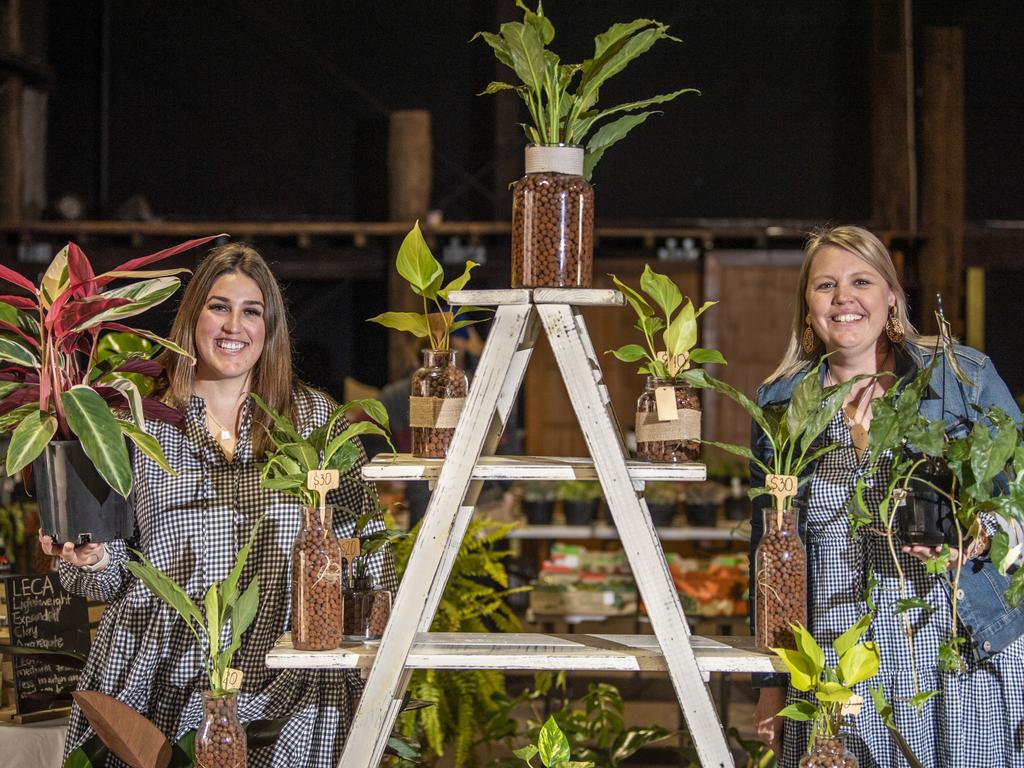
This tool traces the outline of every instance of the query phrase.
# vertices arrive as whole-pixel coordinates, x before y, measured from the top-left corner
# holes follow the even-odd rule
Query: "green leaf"
[[[621,104],[592,114],[580,121],[577,131],[577,135],[582,136],[598,122],[614,114],[633,111],[657,104],[668,102],[685,93],[692,93],[700,95],[700,90],[693,88],[684,88],[673,92],[652,97],[633,102]]]
[[[825,429],[842,407],[844,401],[854,384],[865,377],[855,376],[843,384],[830,388],[823,393],[825,397],[824,405],[812,412],[802,429],[801,444],[801,452],[805,454],[809,450],[811,445]],[[799,474],[811,461],[810,457],[805,456],[804,460],[791,468],[793,474]],[[820,367],[812,371],[809,375],[819,375]]]
[[[484,90],[478,93],[477,95],[489,95],[504,91],[518,91],[523,87],[499,81],[491,81]]]
[[[471,270],[480,265],[470,260],[466,260],[464,272],[458,277],[454,279],[442,290],[438,290],[438,296],[447,301],[450,292],[462,290],[469,281]]]
[[[878,649],[872,641],[852,646],[839,660],[838,673],[844,685],[851,687],[873,677],[877,674],[880,662]]]
[[[667,27],[652,20],[638,19],[630,23],[613,25],[610,29],[595,38],[595,54],[593,59],[584,62],[583,74],[576,98],[580,105],[580,112],[589,110],[596,101],[598,92],[603,83],[620,72],[632,61],[647,51],[657,42],[662,39],[677,40],[666,33]]]
[[[615,350],[608,350],[605,354],[611,353],[621,361],[629,363],[649,357],[646,351],[642,346],[637,344],[627,344]]]
[[[12,433],[5,460],[6,472],[12,476],[34,461],[43,451],[56,432],[58,426],[57,419],[48,413],[36,409],[24,417]]]
[[[649,317],[654,315],[654,310],[647,301],[644,296],[618,279],[614,274],[609,274],[616,288],[623,293],[627,301],[633,308],[639,317]]]
[[[908,701],[909,705],[920,711],[925,703],[934,696],[938,695],[939,691],[935,690],[930,691],[921,691],[911,697]]]
[[[703,445],[710,445],[735,455],[742,457],[754,463],[758,466],[767,474],[771,472],[770,468],[765,465],[760,459],[755,456],[750,448],[740,445],[728,444],[715,441],[705,440],[700,440]]]
[[[759,425],[766,434],[771,435],[773,431],[765,417],[763,410],[746,396],[727,384],[710,376],[704,369],[692,369],[682,372],[679,378],[695,387],[713,390],[725,395],[741,406],[746,413]]]
[[[791,436],[797,436],[802,433],[812,415],[821,408],[822,398],[822,389],[820,381],[820,374],[818,368],[813,368],[801,377],[793,389],[791,398],[785,412],[785,419],[788,431]],[[802,445],[809,445],[808,441],[804,440]]]
[[[256,539],[257,533],[265,517],[265,513],[259,517],[253,527],[246,543],[239,552],[234,565],[228,575],[221,584],[221,604],[229,605],[233,604],[237,595],[237,587],[242,571]]]
[[[664,335],[665,342],[668,353],[673,356],[688,353],[695,346],[697,339],[697,329],[692,301],[687,300],[679,311],[669,324]]]
[[[39,368],[41,364],[34,352],[21,340],[16,340],[7,336],[0,336],[0,360],[9,362],[33,368]]]
[[[135,551],[141,562],[130,560],[126,561],[125,566],[130,573],[142,582],[149,590],[177,612],[186,622],[195,633],[204,629],[203,616],[198,606],[179,585],[168,576],[158,569],[140,552]]]
[[[87,386],[77,385],[59,396],[70,429],[79,438],[84,452],[93,463],[99,473],[115,492],[123,497],[127,497],[132,485],[131,465],[120,423],[112,414],[109,407],[100,395]]]
[[[818,712],[817,707],[807,701],[799,700],[785,707],[778,712],[778,716],[784,717],[796,721],[813,721],[816,717]]]
[[[79,324],[72,330],[79,332],[106,322],[113,322],[138,315],[161,303],[177,291],[181,283],[180,279],[173,277],[163,277],[147,280],[142,280],[120,288],[110,290],[100,294],[99,298],[106,299],[118,298],[130,300],[132,303],[114,307]]]
[[[535,94],[544,88],[544,74],[546,66],[544,45],[536,28],[530,25],[516,22],[511,22],[500,25],[501,35],[507,46],[513,69],[522,82]]]
[[[114,376],[103,382],[108,386],[112,387],[123,394],[128,404],[133,421],[138,429],[144,430],[144,414],[142,396],[137,385],[133,380],[119,376]]]
[[[820,675],[825,666],[825,654],[808,630],[798,623],[790,626],[798,649],[811,663],[816,671],[815,676]]]
[[[235,603],[230,614],[232,638],[222,657],[222,670],[230,666],[234,652],[240,647],[242,636],[254,619],[259,607],[259,585],[258,576],[253,576],[252,581]]]
[[[652,111],[631,115],[626,115],[601,127],[591,138],[587,145],[584,161],[584,178],[590,182],[593,170],[607,149],[625,137],[632,129],[646,121],[646,119],[656,113]]]
[[[221,609],[219,603],[219,593],[217,584],[213,584],[207,590],[204,601],[210,658],[216,658],[219,653],[219,645],[221,625]]]
[[[552,715],[547,720],[541,729],[538,739],[538,749],[542,763],[546,766],[554,766],[559,763],[570,759],[570,751],[568,742],[565,736]]]
[[[171,467],[163,453],[160,444],[154,437],[143,430],[139,429],[132,423],[120,421],[118,423],[122,432],[133,442],[140,451],[160,466],[165,472],[173,477],[177,476],[177,472]]]
[[[481,37],[491,47],[500,63],[513,68],[512,58],[504,38],[497,34],[486,32],[479,32],[471,38],[471,42]]]
[[[358,422],[349,426],[339,435],[332,440],[325,451],[324,458],[325,463],[329,462],[332,457],[343,444],[350,442],[358,436],[370,434],[382,436],[386,438],[390,445],[390,437],[387,431],[386,431],[373,422]]]
[[[303,442],[303,439],[291,423],[271,409],[259,396],[254,393],[250,393],[250,396],[259,408],[270,416],[274,427],[286,438],[292,442]]]
[[[666,317],[666,321],[679,306],[683,299],[680,290],[668,276],[652,271],[649,265],[645,266],[640,278],[640,289],[651,297]]]
[[[785,664],[790,674],[790,682],[795,689],[802,691],[808,691],[813,690],[821,673],[821,667],[814,664],[814,660],[797,650],[780,648],[770,649],[779,656]]]
[[[417,338],[424,338],[429,337],[430,333],[429,323],[425,315],[411,312],[396,312],[388,311],[368,319],[368,322],[374,322],[389,328],[414,334]]]
[[[433,300],[436,296],[436,287],[443,278],[443,269],[439,262],[433,257],[418,225],[418,220],[402,242],[396,260],[397,271],[410,285],[414,293]]]
[[[852,647],[856,645],[869,628],[873,618],[871,614],[865,614],[851,627],[844,632],[832,642],[832,646],[836,653],[840,660]],[[872,577],[875,573],[872,571]]]
[[[841,683],[835,682],[824,682],[815,691],[815,696],[819,702],[842,703],[847,703],[853,694],[853,691],[845,687]]]
[[[728,363],[720,351],[713,349],[706,349],[695,347],[690,350],[689,356],[689,360],[693,365],[714,364],[726,365]]]
[[[922,610],[926,613],[931,613],[933,610],[932,606],[925,600],[919,597],[914,597],[896,600],[893,605],[893,612],[898,615],[916,609]]]
[[[534,744],[529,744],[521,748],[514,750],[513,754],[525,762],[529,763],[539,750]]]

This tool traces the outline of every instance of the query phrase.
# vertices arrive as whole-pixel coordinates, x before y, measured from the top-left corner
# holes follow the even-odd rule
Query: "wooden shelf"
[[[422,669],[592,670],[622,671],[665,671],[667,667],[656,636],[652,634],[640,635],[501,633],[422,633],[417,635],[406,660],[405,668]],[[707,637],[694,635],[690,639],[701,672],[758,673],[785,672],[785,667],[777,657],[755,651],[753,637]],[[292,648],[290,634],[284,634],[267,656],[267,666],[271,668],[317,668],[370,670],[377,652],[376,645],[352,645],[331,651],[299,651]]]
[[[598,480],[593,461],[588,458],[519,456],[482,456],[472,470],[472,480]],[[434,480],[439,477],[444,460],[415,458],[408,454],[379,455],[361,469],[364,479],[379,481],[393,481]],[[658,464],[630,459],[626,464],[630,478],[635,481],[701,481],[706,479],[706,467],[701,463]]]
[[[536,540],[561,539],[579,540],[588,539],[604,539],[615,540],[620,538],[617,529],[609,525],[602,524],[591,526],[554,525],[527,525],[514,529],[508,534],[508,538]],[[749,534],[742,532],[736,527],[673,527],[656,527],[659,538],[664,541],[718,541],[749,540]]]

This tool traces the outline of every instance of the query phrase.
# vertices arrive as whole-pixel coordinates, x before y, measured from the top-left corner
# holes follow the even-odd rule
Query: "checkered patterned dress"
[[[290,624],[290,549],[300,523],[299,504],[294,498],[259,488],[259,468],[252,456],[250,409],[245,411],[233,462],[228,462],[206,427],[205,402],[194,395],[189,404],[184,432],[162,423],[146,424],[179,476],[171,477],[138,451],[133,454],[136,525],[136,542],[109,542],[112,563],[105,571],[91,576],[61,561],[61,580],[69,590],[108,603],[78,687],[101,691],[114,696],[150,718],[173,742],[200,724],[202,713],[201,691],[208,687],[200,647],[182,619],[124,569],[128,545],[138,549],[200,602],[210,584],[225,578],[260,514],[267,513],[239,583],[242,589],[257,574],[260,582],[260,608],[232,663],[245,674],[237,710],[242,722],[265,718],[291,717],[274,748],[249,751],[249,766],[336,766],[362,686],[358,674],[350,671],[268,670],[264,656]],[[357,469],[327,499],[335,507],[334,528],[339,536],[354,536],[355,517],[376,500],[375,492],[354,484]],[[334,403],[319,392],[298,392],[296,422],[304,435],[325,422]],[[396,577],[390,551],[373,555],[371,570],[384,587],[395,589]],[[68,752],[91,735],[87,722],[76,706],[72,713],[66,748]],[[380,529],[384,524],[377,518],[369,527]]]
[[[981,664],[969,659],[966,673],[940,672],[936,663],[938,646],[951,635],[951,603],[937,576],[928,575],[922,562],[897,550],[909,595],[923,598],[934,608],[930,613],[915,609],[908,614],[915,628],[914,650],[920,690],[941,692],[927,702],[921,715],[904,703],[915,693],[908,641],[903,633],[901,617],[893,614],[893,604],[900,597],[898,575],[885,538],[867,530],[851,540],[846,507],[863,468],[853,448],[849,429],[841,411],[827,428],[826,439],[842,446],[822,457],[811,483],[807,528],[810,609],[809,622],[813,634],[825,651],[830,665],[837,662],[830,643],[869,610],[863,599],[869,568],[879,581],[873,592],[875,615],[869,637],[877,642],[881,659],[880,673],[869,682],[872,688],[882,683],[887,699],[894,705],[896,725],[922,763],[930,768],[1024,768],[1024,638],[1020,638],[1000,653]],[[846,743],[863,768],[887,768],[908,765],[872,706],[867,684],[861,684],[856,691],[866,699]],[[786,720],[783,768],[795,767],[806,748],[810,724]],[[891,463],[883,456],[883,466],[865,497],[874,512],[876,528],[882,529],[877,511]],[[788,697],[791,702],[799,693],[790,687]]]

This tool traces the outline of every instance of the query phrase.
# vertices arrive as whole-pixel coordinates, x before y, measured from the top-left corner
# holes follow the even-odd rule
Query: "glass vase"
[[[346,640],[367,641],[380,640],[390,617],[392,596],[390,591],[380,586],[375,586],[373,575],[364,575],[353,579],[353,587],[350,593],[350,602],[347,608],[351,613],[346,628]]]
[[[411,380],[410,421],[412,444],[412,456],[421,458],[445,458],[447,454],[468,390],[468,380],[465,372],[457,367],[457,350],[423,350],[423,366],[414,373]]]
[[[236,694],[217,696],[211,691],[203,691],[203,719],[197,731],[195,739],[195,763],[198,768],[243,768],[246,764],[246,734],[237,720],[236,709],[237,699]]]
[[[341,584],[342,564],[341,548],[331,527],[331,509],[327,508],[322,520],[319,508],[303,506],[301,510],[302,522],[292,547],[292,643],[296,650],[329,650],[339,647],[343,627],[343,605]]]
[[[764,513],[764,532],[755,552],[755,633],[757,649],[767,651],[772,648],[795,648],[795,640],[790,629],[790,624],[799,623],[807,627],[807,605],[806,600],[807,578],[807,559],[806,550],[798,532],[798,513],[793,506],[785,509],[766,509]]]
[[[799,762],[799,768],[860,768],[857,758],[846,748],[845,741],[842,734],[834,737],[817,736],[809,753],[804,755]]]
[[[559,287],[590,288],[592,283],[594,206],[594,194],[591,186],[583,177],[584,149],[580,147],[561,145],[530,145],[525,150],[526,173],[513,187],[513,198],[511,265],[512,287]]]
[[[643,393],[638,398],[635,425],[638,457],[649,461],[673,463],[700,461],[701,409],[699,394],[694,387],[679,381],[648,376]],[[658,389],[671,389],[660,411],[658,405]],[[666,400],[670,412],[666,413]],[[670,404],[674,401],[674,412]],[[674,414],[676,418],[665,418]]]

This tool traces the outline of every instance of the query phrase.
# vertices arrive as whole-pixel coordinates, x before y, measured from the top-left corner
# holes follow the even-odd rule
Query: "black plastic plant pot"
[[[905,544],[936,547],[945,543],[956,547],[958,539],[954,515],[949,499],[939,493],[936,487],[948,491],[952,486],[952,476],[948,471],[930,470],[921,476],[912,478],[908,486],[908,494],[903,504],[897,507],[899,535]]]
[[[591,525],[596,519],[598,504],[599,500],[573,501],[563,500],[563,508],[566,524],[579,526],[584,525]]]
[[[529,501],[523,500],[521,503],[521,508],[526,517],[528,525],[546,525],[551,524],[554,506],[554,502],[546,500],[536,501]]]
[[[751,515],[751,503],[746,497],[736,498],[730,498],[725,499],[724,505],[725,519],[732,521],[741,521],[750,519]]]
[[[719,504],[715,503],[701,503],[697,504],[686,502],[684,506],[684,510],[687,521],[690,526],[697,527],[715,527],[717,524]]]
[[[651,516],[652,522],[656,527],[666,527],[671,526],[675,515],[676,506],[676,502],[672,501],[664,502],[648,502],[647,506]]]
[[[131,504],[114,491],[99,474],[82,449],[79,441],[50,441],[43,453],[32,463],[39,509],[41,530],[59,542],[71,541],[76,545],[89,542],[102,542],[132,536],[134,524]]]

